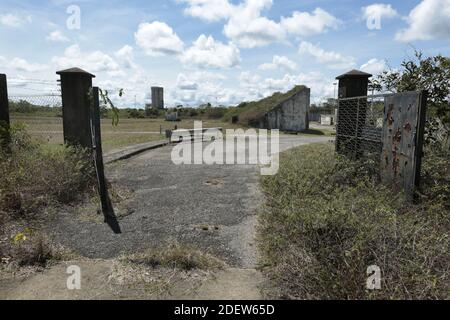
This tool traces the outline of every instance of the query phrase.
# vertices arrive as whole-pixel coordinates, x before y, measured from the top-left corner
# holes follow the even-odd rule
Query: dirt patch
[[[224,182],[223,179],[219,178],[214,178],[216,179],[210,179],[205,182],[205,185],[218,188],[222,188],[224,186]]]

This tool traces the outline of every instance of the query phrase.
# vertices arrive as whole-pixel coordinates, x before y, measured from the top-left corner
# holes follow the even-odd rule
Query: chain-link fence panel
[[[62,103],[61,94],[56,94],[33,95],[16,95],[8,97],[10,103],[10,107],[12,111],[21,112],[20,109],[30,109],[30,110],[34,107],[45,107],[49,108],[62,107]],[[23,110],[22,112],[26,112],[28,110]]]
[[[338,110],[337,135],[336,147],[338,152],[349,156],[356,157],[371,155],[381,155],[382,145],[382,132],[384,117],[384,96],[371,96],[369,97],[363,97],[340,99]]]

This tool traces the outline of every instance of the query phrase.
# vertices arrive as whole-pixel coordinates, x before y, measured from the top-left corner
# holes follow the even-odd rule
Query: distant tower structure
[[[164,89],[161,87],[153,87],[151,88],[152,96],[152,108],[157,109],[164,109]]]

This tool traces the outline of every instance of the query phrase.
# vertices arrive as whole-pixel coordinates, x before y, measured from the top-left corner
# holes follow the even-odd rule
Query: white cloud
[[[309,42],[302,41],[300,45],[299,52],[302,55],[309,55],[315,58],[317,62],[324,64],[331,68],[336,69],[342,69],[351,68],[355,66],[355,59],[352,57],[346,57],[339,53],[332,51],[326,51],[320,47]]]
[[[337,29],[342,22],[332,15],[324,10],[320,8],[316,8],[312,13],[294,11],[291,17],[281,19],[281,24],[288,33],[298,36],[304,37],[311,36],[324,33],[330,29]]]
[[[398,15],[397,11],[389,4],[384,4],[376,3],[362,8],[363,16],[364,19],[371,19],[375,17],[382,19],[383,18],[388,19],[397,17]]]
[[[188,7],[184,11],[187,15],[201,19],[209,22],[218,21],[227,18],[231,15],[233,10],[233,6],[226,0],[178,0],[181,2],[187,3]]]
[[[176,87],[181,90],[190,91],[195,91],[198,89],[199,85],[194,81],[190,79],[184,74],[180,74],[177,76],[177,80]]]
[[[60,31],[57,30],[52,32],[45,38],[49,41],[54,42],[67,42],[70,40]]]
[[[318,101],[327,98],[333,97],[334,91],[333,82],[333,78],[328,78],[319,72],[301,73],[296,75],[287,73],[282,78],[267,78],[262,81],[259,75],[245,71],[239,76],[240,86],[243,90],[240,94],[245,101],[250,101],[263,98],[271,95],[275,92],[286,92],[291,89],[296,85],[305,85],[311,89],[311,96],[313,101]]]
[[[8,13],[6,14],[1,14],[0,17],[0,24],[9,27],[17,28],[20,27],[26,23],[30,23],[32,20],[31,16],[23,16],[15,14]]]
[[[170,26],[162,22],[156,21],[151,23],[141,23],[138,28],[138,30],[135,34],[136,43],[140,47],[150,56],[173,55],[182,53],[184,44]]]
[[[193,44],[193,46],[188,49],[182,54],[181,58],[182,64],[196,66],[202,68],[229,68],[237,66],[240,62],[240,51],[235,45],[231,43],[227,45],[215,40],[212,36],[201,35]]]
[[[260,76],[256,74],[252,74],[252,73],[248,71],[244,71],[240,73],[239,77],[240,85],[244,87],[253,87],[257,85],[261,81],[261,77]]]
[[[295,71],[297,68],[297,64],[293,61],[284,56],[282,56],[274,55],[272,63],[266,63],[259,66],[258,69],[263,70],[270,70],[279,69],[277,68],[283,69],[287,71]]]
[[[118,63],[110,56],[100,51],[95,51],[90,53],[86,53],[82,52],[79,46],[76,44],[69,47],[65,50],[64,55],[59,57],[57,56],[52,58],[52,62],[60,69],[76,67],[79,67],[86,70],[88,72],[94,73],[97,72],[105,72],[111,75],[123,75],[123,72],[120,67]]]
[[[128,69],[134,68],[137,66],[134,62],[134,48],[128,45],[125,45],[115,53],[115,55],[118,60],[124,67]]]
[[[406,42],[420,40],[428,40],[440,38],[445,39],[450,39],[450,0],[422,0],[410,13],[407,19],[409,26],[408,28],[401,30],[396,34],[396,40]]]
[[[13,58],[8,64],[8,67],[17,71],[31,72],[31,73],[43,71],[43,70],[47,69],[47,66],[45,65],[35,63],[31,63],[25,60],[26,59],[19,58],[15,57],[17,58]]]
[[[283,41],[285,37],[285,31],[279,23],[261,16],[261,10],[270,8],[272,4],[272,0],[248,0],[235,8],[227,23],[224,28],[224,34],[241,47],[246,48],[252,48],[267,45],[271,43]]]
[[[203,103],[212,103],[213,105],[222,104],[227,105],[236,101],[239,97],[235,91],[224,87],[221,80],[223,80],[227,77],[219,73],[203,71],[196,71],[188,74],[180,73],[177,78],[177,83],[175,88],[171,92],[171,96],[174,100],[174,102],[188,105],[197,106]]]
[[[227,21],[224,27],[223,32],[226,36],[239,46],[243,48],[251,48],[263,46],[276,42],[280,42],[285,41],[287,34],[299,36],[309,36],[323,33],[330,29],[335,29],[341,24],[339,20],[321,8],[316,8],[312,13],[295,11],[291,17],[286,18],[282,17],[280,22],[269,19],[262,15],[262,11],[272,8],[273,0],[244,0],[235,5],[228,0],[179,0],[179,2],[187,3],[186,14],[209,22],[223,20]]]
[[[385,60],[381,60],[374,58],[372,59],[371,59],[366,63],[361,66],[360,69],[361,70],[368,73],[375,75],[381,74],[383,71],[387,69],[387,64]]]

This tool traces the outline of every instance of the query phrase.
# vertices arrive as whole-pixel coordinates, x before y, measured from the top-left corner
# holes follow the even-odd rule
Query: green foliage
[[[110,98],[109,99],[108,91],[106,90],[99,89],[100,99],[101,97],[102,104],[101,108],[110,108],[112,112],[112,125],[114,126],[118,126],[119,122],[119,116],[120,112],[118,108],[116,108]],[[119,97],[123,97],[123,89],[119,89]]]
[[[139,109],[128,109],[127,111],[129,118],[140,119],[144,119],[146,117],[145,110]]]
[[[192,118],[197,119],[222,119],[228,110],[228,109],[224,107],[213,107],[209,103],[200,106],[196,108],[190,108],[184,107],[176,108],[177,113],[181,119],[188,119]]]
[[[419,204],[407,204],[401,195],[396,195],[387,187],[380,184],[375,174],[379,170],[373,161],[363,164],[334,156],[332,145],[314,145],[297,148],[282,155],[279,174],[273,177],[263,177],[262,184],[267,200],[260,216],[259,241],[263,256],[264,269],[274,282],[275,297],[298,299],[449,299],[450,246],[448,240],[450,236],[449,192],[450,177],[448,149],[445,154],[427,154],[424,165],[422,200]],[[378,265],[382,271],[382,291],[366,291],[367,268],[372,265]]]
[[[429,116],[439,117],[447,126],[450,122],[450,58],[440,55],[432,57],[424,57],[421,51],[415,51],[414,58],[405,60],[402,62],[400,70],[385,70],[373,83],[384,89],[393,92],[398,92],[424,90],[428,90],[428,106]]]
[[[63,108],[59,107],[36,105],[24,100],[20,100],[16,102],[14,101],[9,101],[9,110],[11,114],[15,114],[26,115],[32,114],[35,116],[51,116],[56,117],[61,116]]]
[[[43,208],[50,205],[65,204],[75,200],[91,189],[94,184],[94,176],[93,168],[88,152],[72,147],[50,148],[33,141],[21,125],[13,125],[11,129],[12,141],[10,154],[0,154],[0,210],[9,215],[19,214],[24,215],[30,214],[35,216]]]
[[[161,118],[164,116],[164,110],[160,110],[155,108],[151,108],[147,110],[146,111],[146,116],[149,118],[154,118],[152,119]]]

